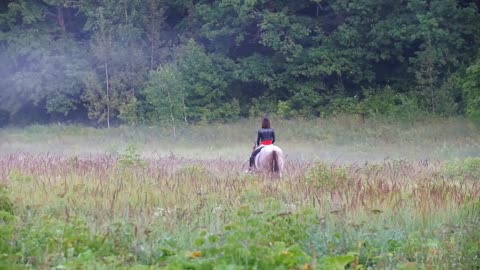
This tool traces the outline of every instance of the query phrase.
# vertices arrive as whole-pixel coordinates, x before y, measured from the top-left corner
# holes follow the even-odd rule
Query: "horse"
[[[281,148],[275,145],[264,145],[259,153],[255,156],[254,165],[255,170],[260,172],[277,173],[279,177],[282,177],[282,173],[284,168],[284,157],[283,152]]]

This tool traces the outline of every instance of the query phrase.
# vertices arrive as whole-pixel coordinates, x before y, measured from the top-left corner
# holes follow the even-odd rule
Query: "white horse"
[[[274,173],[278,173],[278,177],[282,177],[282,173],[284,168],[284,157],[283,152],[281,148],[275,145],[264,145],[266,146],[259,146],[262,147],[261,151],[255,156],[254,167],[256,171]]]

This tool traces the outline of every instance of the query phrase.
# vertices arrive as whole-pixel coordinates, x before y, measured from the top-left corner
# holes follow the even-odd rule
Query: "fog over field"
[[[340,116],[325,119],[311,120],[272,120],[277,136],[277,143],[284,151],[288,160],[301,161],[354,162],[381,161],[386,159],[433,160],[448,160],[479,156],[480,151],[480,134],[475,126],[462,118],[442,119],[430,119],[419,120],[409,123],[390,123],[386,121],[370,120],[363,122],[354,116]],[[118,155],[130,145],[134,145],[139,153],[146,158],[155,158],[173,155],[180,157],[199,159],[226,159],[238,161],[246,160],[256,139],[257,121],[253,119],[229,124],[220,124],[184,126],[178,129],[175,139],[167,127],[130,127],[126,126],[116,127],[109,130],[75,126],[54,125],[46,126],[31,126],[24,129],[10,128],[1,130],[0,153],[5,154],[20,152],[41,154],[45,153],[65,155],[90,155],[101,154]]]

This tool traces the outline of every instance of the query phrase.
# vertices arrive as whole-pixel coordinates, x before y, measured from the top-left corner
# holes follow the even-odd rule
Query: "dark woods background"
[[[19,0],[0,2],[0,126],[55,122],[80,122],[105,126],[116,124],[135,124],[190,123],[223,121],[269,113],[284,117],[315,117],[341,113],[409,119],[424,115],[452,116],[463,115],[480,120],[480,1],[454,0],[224,0],[132,0]]]

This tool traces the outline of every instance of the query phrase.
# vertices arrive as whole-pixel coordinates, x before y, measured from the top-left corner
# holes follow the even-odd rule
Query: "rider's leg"
[[[253,151],[250,158],[249,163],[250,170],[254,165],[255,161],[255,156],[260,152],[263,147],[259,147]]]
[[[251,169],[254,164],[255,158],[254,156],[250,156],[249,161],[249,166]]]

